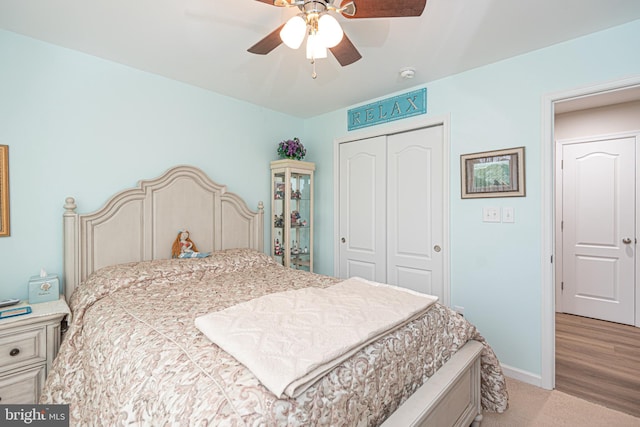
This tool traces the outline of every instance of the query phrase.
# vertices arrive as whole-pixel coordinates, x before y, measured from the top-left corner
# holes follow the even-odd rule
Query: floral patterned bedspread
[[[194,318],[270,293],[311,286],[326,287],[340,281],[335,278],[284,268],[264,254],[246,248],[216,252],[209,258],[147,261],[106,267],[96,272],[76,290],[70,301],[73,319],[41,395],[40,403],[69,403],[72,425],[123,425],[238,426],[379,425],[430,376],[470,339],[480,341],[485,347],[481,357],[482,377],[482,405],[485,410],[503,412],[507,407],[508,398],[503,374],[495,354],[472,324],[441,304],[435,304],[425,314],[389,335],[367,346],[326,375],[295,399],[277,399],[243,365],[209,341],[194,325]]]

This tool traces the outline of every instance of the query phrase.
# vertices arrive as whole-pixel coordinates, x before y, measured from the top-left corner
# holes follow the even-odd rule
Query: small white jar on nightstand
[[[32,404],[37,403],[47,374],[58,351],[61,340],[61,324],[70,311],[63,297],[58,300],[39,304],[31,304],[32,313],[0,320],[0,405],[7,404]]]

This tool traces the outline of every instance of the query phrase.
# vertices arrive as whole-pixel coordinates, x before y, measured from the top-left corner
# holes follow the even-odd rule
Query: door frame
[[[398,121],[356,131],[334,139],[334,164],[333,168],[334,174],[334,275],[339,278],[339,251],[340,239],[337,227],[339,223],[339,144],[347,143],[369,138],[411,131],[423,128],[437,126],[443,126],[443,145],[442,149],[443,157],[443,240],[442,244],[443,250],[443,299],[442,303],[450,307],[450,200],[450,114],[436,117],[424,116],[417,116],[402,121]]]
[[[554,136],[555,104],[561,102],[611,92],[640,87],[640,75],[636,77],[613,81],[602,84],[574,89],[555,93],[545,94],[542,100],[542,132],[541,155],[542,180],[541,195],[542,207],[541,212],[542,216],[541,275],[541,379],[540,387],[550,390],[555,389],[555,263],[555,208],[554,204],[555,192],[555,140]],[[639,305],[639,296],[636,294],[636,309]]]

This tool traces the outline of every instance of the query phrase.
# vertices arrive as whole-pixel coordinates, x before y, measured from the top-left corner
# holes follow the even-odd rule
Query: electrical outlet
[[[484,207],[483,210],[483,222],[501,222],[501,218],[500,209],[499,207]]]

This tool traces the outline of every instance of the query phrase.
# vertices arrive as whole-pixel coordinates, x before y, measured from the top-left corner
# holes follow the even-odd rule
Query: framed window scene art
[[[5,237],[10,235],[9,220],[9,194],[8,147],[7,145],[0,145],[0,237]]]
[[[524,147],[513,148],[461,155],[461,174],[462,198],[521,197],[525,197],[525,168]]]

